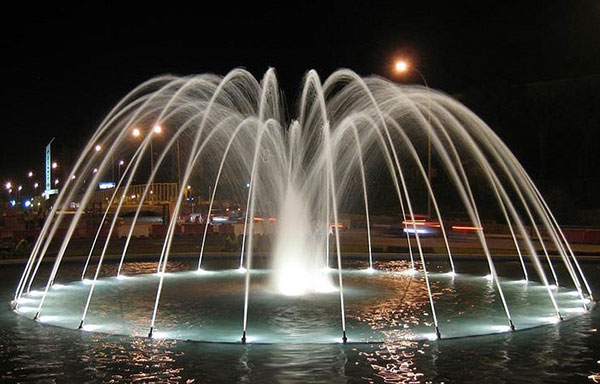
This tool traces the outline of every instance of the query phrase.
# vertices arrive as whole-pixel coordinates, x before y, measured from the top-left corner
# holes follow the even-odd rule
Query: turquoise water
[[[421,277],[398,274],[405,266],[401,263],[378,264],[385,271],[372,275],[348,270],[344,275],[349,340],[367,343],[340,345],[339,296],[337,292],[318,297],[286,298],[268,293],[268,273],[253,273],[253,293],[250,298],[249,326],[250,345],[210,343],[113,335],[108,333],[146,334],[158,277],[151,275],[122,280],[106,277],[97,286],[86,324],[96,332],[82,332],[48,325],[53,324],[77,328],[87,285],[82,283],[66,284],[78,275],[79,266],[64,265],[56,282],[64,285],[52,291],[42,316],[65,316],[61,318],[46,317],[44,324],[28,320],[34,313],[15,314],[8,306],[22,268],[6,267],[0,272],[0,298],[8,304],[0,314],[0,355],[3,381],[110,382],[151,382],[155,381],[192,382],[461,382],[593,382],[587,377],[600,371],[600,339],[596,330],[600,322],[598,310],[578,315],[578,306],[567,286],[558,291],[559,307],[574,309],[563,313],[571,320],[519,332],[439,341],[415,340],[431,332],[431,317]],[[239,341],[242,310],[241,281],[236,273],[224,271],[202,276],[174,272],[193,268],[191,263],[174,262],[165,280],[165,289],[157,319],[157,331],[160,336],[234,342]],[[457,266],[461,274],[452,279],[444,273],[444,264],[431,263],[433,289],[442,337],[502,330],[506,326],[501,305],[485,278],[486,263],[460,262]],[[536,325],[553,313],[543,289],[503,280],[503,285],[517,329]],[[130,263],[125,271],[128,276],[151,272],[155,263]],[[519,280],[518,269],[509,263],[499,263],[498,268],[502,275]],[[593,286],[600,274],[599,265],[583,264]],[[206,268],[215,270],[227,269],[227,263],[213,262]],[[115,266],[107,265],[105,272],[109,277]]]

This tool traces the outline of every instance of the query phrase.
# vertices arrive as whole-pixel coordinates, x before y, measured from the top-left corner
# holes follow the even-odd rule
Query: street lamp
[[[102,148],[101,145],[97,144],[94,149],[95,149],[96,152],[100,152]]]
[[[120,181],[121,177],[121,165],[122,167],[125,163],[124,160],[120,160],[118,164],[118,178]]]
[[[415,67],[411,67],[407,60],[400,59],[395,62],[394,67],[396,73],[401,75],[411,70],[417,73],[420,77],[423,82],[425,87],[428,92],[430,89],[426,80],[423,74]],[[431,136],[430,131],[428,131],[427,144],[427,178],[430,187],[431,185]],[[427,214],[429,218],[431,215],[431,198],[430,193],[427,193]],[[431,113],[430,100],[428,96],[428,113],[427,117],[428,123],[430,123]]]
[[[29,171],[27,175],[29,179],[30,178],[33,176],[33,172],[31,171]]]
[[[151,174],[153,171],[153,147],[152,138],[150,138],[150,144],[151,170]],[[160,125],[156,124],[157,125],[154,125],[152,129],[152,133],[159,134],[162,132],[162,128]]]
[[[52,162],[52,169],[56,169],[58,166],[57,162]]]
[[[398,72],[406,72],[408,68],[408,64],[407,62],[403,60],[400,60],[395,63],[395,70]]]

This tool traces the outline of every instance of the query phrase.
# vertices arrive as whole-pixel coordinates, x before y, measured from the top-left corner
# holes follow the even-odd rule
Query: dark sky
[[[92,133],[106,112],[133,87],[153,76],[166,73],[189,74],[209,72],[223,74],[235,67],[245,67],[260,78],[268,67],[275,67],[291,111],[295,110],[294,103],[302,76],[308,69],[316,69],[324,78],[337,68],[348,67],[362,75],[377,74],[390,77],[390,66],[395,55],[407,56],[426,77],[431,87],[452,93],[501,81],[518,84],[547,80],[577,77],[600,73],[600,5],[599,1],[501,2],[481,1],[479,6],[466,5],[458,1],[435,2],[419,1],[413,6],[399,0],[391,2],[281,2],[269,4],[253,2],[240,6],[231,1],[196,2],[196,7],[165,1],[154,7],[147,3],[123,6],[119,1],[40,6],[28,2],[4,16],[1,28],[2,70],[2,151],[4,155],[0,168],[0,178],[17,180],[30,168],[41,173],[45,143],[54,135],[62,145],[79,148]],[[418,82],[418,76],[409,81]]]

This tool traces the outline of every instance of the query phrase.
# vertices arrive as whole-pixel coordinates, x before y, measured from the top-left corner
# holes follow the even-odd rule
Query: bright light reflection
[[[45,315],[38,317],[38,321],[43,322],[49,322],[56,321],[61,318],[58,316]]]
[[[118,275],[116,278],[119,280],[125,280],[129,278],[128,276],[124,275]]]
[[[336,291],[337,289],[333,284],[326,272],[320,271],[310,271],[304,268],[291,266],[287,266],[280,269],[277,275],[276,286],[277,290],[282,294],[286,296],[297,296],[302,295],[308,292],[326,293]]]
[[[368,268],[363,271],[369,274],[371,274],[375,272],[375,269],[371,267]]]
[[[38,308],[32,307],[19,306],[17,309],[17,311],[23,313],[28,313],[33,312]]]
[[[21,297],[20,297],[17,301],[18,304],[23,304],[32,303],[35,301],[32,299]]]
[[[489,327],[493,330],[493,332],[501,333],[502,332],[507,332],[511,331],[511,330],[510,326],[504,325],[494,325]]]
[[[455,277],[457,275],[454,271],[450,271],[446,273],[447,275],[451,277]]]
[[[201,269],[196,270],[195,273],[200,275],[204,275],[212,273],[210,272],[212,271],[208,271],[200,268]]]
[[[586,312],[584,308],[580,307],[575,307],[577,308],[563,308],[560,310],[566,313],[582,313]]]
[[[236,271],[239,273],[246,273],[247,271],[247,269],[243,267],[239,267]]]
[[[86,278],[82,280],[83,284],[89,285],[93,283],[93,281],[89,279]]]
[[[259,339],[257,337],[251,336],[246,336],[246,344],[255,342]]]
[[[160,332],[154,331],[152,334],[152,338],[155,339],[164,339],[168,337],[168,334],[165,332]]]
[[[101,328],[101,326],[99,325],[88,324],[84,324],[82,328],[82,330],[88,332],[92,332],[97,330]]]
[[[155,273],[153,274],[160,277],[166,276],[168,274],[165,272],[161,272],[163,271]]]
[[[537,319],[541,322],[545,323],[556,324],[560,322],[560,320],[559,318],[555,316],[550,316],[552,317],[540,317]]]
[[[40,291],[34,290],[29,292],[29,295],[35,297],[43,296],[44,293]]]
[[[60,284],[53,284],[52,287],[52,289],[60,290],[61,289],[65,289],[66,287],[66,285]]]
[[[422,335],[425,339],[430,340],[437,340],[438,338],[436,334],[434,333],[426,333]]]
[[[489,274],[483,277],[489,281],[493,281],[493,275],[491,274]]]

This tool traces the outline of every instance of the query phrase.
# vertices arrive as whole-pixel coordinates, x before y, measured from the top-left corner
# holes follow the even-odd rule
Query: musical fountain
[[[299,98],[297,119],[288,121],[274,70],[268,70],[260,82],[245,70],[237,69],[222,77],[208,74],[188,77],[162,76],[147,81],[126,95],[108,114],[83,149],[54,204],[34,246],[11,303],[17,313],[45,323],[87,331],[217,342],[363,342],[460,337],[511,331],[557,322],[589,310],[594,304],[591,289],[566,238],[540,192],[510,150],[482,120],[453,98],[423,87],[398,85],[380,77],[361,77],[349,70],[339,70],[322,82],[315,71],[307,72]],[[160,178],[173,180],[173,156],[184,160],[179,186],[197,183],[210,186],[208,211],[210,216],[218,199],[240,202],[245,208],[240,248],[233,264],[221,269],[216,261],[230,258],[207,253],[208,219],[197,239],[196,267],[171,268],[169,261],[180,215],[187,197],[185,187],[178,190],[155,263],[145,265],[142,272],[129,270],[127,257],[140,213],[152,194],[153,183]],[[102,217],[88,254],[83,256],[81,281],[58,283],[67,250],[100,181],[112,172],[114,158],[125,153],[131,157],[103,208]],[[407,251],[386,264],[375,250],[371,217],[390,198],[398,208]],[[478,272],[462,271],[453,254],[454,237],[449,233],[448,217],[457,217],[457,209],[472,230],[480,260]],[[503,277],[497,270],[498,261],[485,228],[489,216],[501,224],[516,256],[506,265],[521,275],[519,279]],[[141,180],[145,186],[134,207],[135,214],[115,263],[107,263],[109,249],[133,183]],[[345,253],[340,223],[345,212],[361,212],[363,254],[359,256]],[[444,251],[444,262],[431,262],[423,243],[426,223],[432,222]],[[263,217],[272,218],[273,236],[270,249],[258,251],[256,241]],[[51,243],[60,245],[48,276],[38,274]],[[418,219],[426,200],[432,211],[427,220]],[[438,174],[434,184],[426,162],[433,161]],[[163,137],[155,157],[152,143]]]

